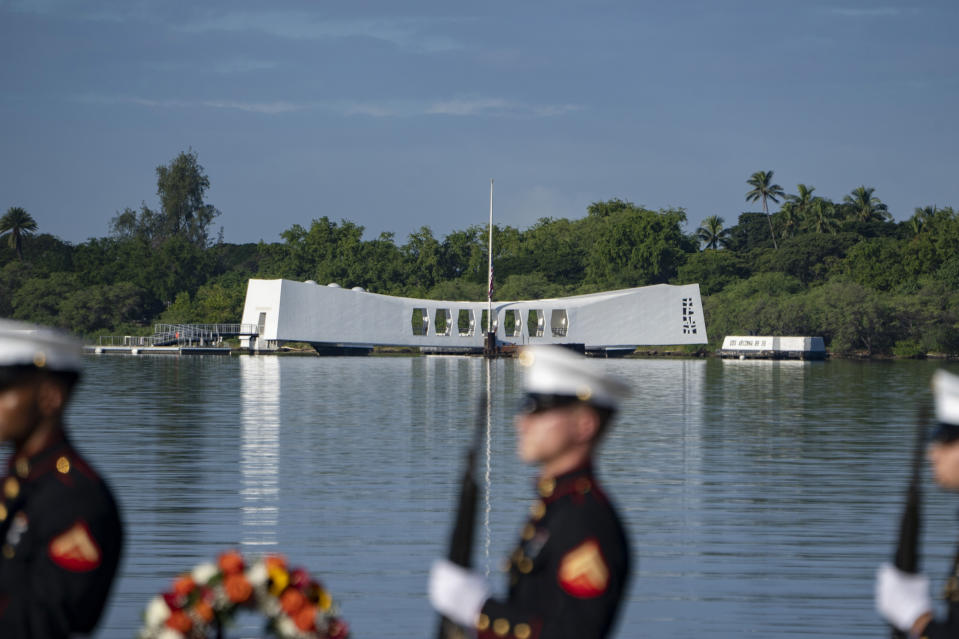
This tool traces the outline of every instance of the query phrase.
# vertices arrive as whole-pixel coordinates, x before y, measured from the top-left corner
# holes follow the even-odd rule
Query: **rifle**
[[[465,568],[470,568],[479,488],[474,477],[477,453],[482,441],[486,424],[485,415],[487,394],[484,390],[480,396],[474,426],[473,440],[468,451],[459,496],[457,513],[451,537],[448,556],[449,560]],[[463,629],[445,617],[441,616],[437,635],[439,639],[453,639],[467,636]]]
[[[915,574],[919,572],[920,507],[921,497],[921,468],[928,435],[929,410],[924,405],[920,410],[916,427],[916,439],[913,453],[911,478],[907,491],[907,498],[905,507],[901,517],[899,538],[894,560],[895,568],[905,572]],[[892,632],[892,639],[904,639],[909,635],[894,628]]]

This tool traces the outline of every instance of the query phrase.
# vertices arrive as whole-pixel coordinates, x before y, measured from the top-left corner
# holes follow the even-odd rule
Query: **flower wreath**
[[[239,552],[230,550],[220,555],[216,564],[209,562],[198,564],[190,574],[184,574],[175,580],[170,591],[153,598],[144,610],[144,625],[139,634],[139,639],[205,639],[231,622],[239,609],[258,611],[267,618],[266,630],[283,639],[347,639],[349,635],[348,625],[338,615],[338,611],[328,591],[302,568],[289,569],[284,557],[276,555],[263,557],[247,565]]]

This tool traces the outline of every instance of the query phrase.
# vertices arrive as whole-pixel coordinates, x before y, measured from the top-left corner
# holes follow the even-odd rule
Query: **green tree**
[[[834,271],[841,270],[848,249],[861,239],[853,234],[822,234],[808,233],[794,236],[783,241],[778,250],[758,252],[752,256],[752,266],[756,272],[782,272],[796,278],[806,285],[819,281],[825,281]]]
[[[924,207],[916,207],[913,214],[910,218],[907,223],[913,235],[917,235],[922,232],[929,222],[935,219],[938,211],[936,206],[928,206]]]
[[[739,253],[734,251],[724,251],[706,250],[689,255],[685,263],[678,268],[677,276],[672,282],[678,284],[685,284],[698,283],[702,294],[707,296],[720,292],[726,287],[750,276],[750,271],[747,259]]]
[[[562,287],[550,282],[546,276],[538,271],[527,274],[510,274],[497,292],[497,297],[504,300],[531,300],[558,297],[563,295]]]
[[[408,277],[411,283],[421,290],[426,291],[434,287],[442,277],[442,265],[441,244],[434,237],[430,227],[424,226],[408,236],[408,240],[401,250],[408,269]]]
[[[31,277],[22,284],[13,296],[12,304],[14,318],[42,324],[71,328],[63,320],[60,311],[61,302],[78,289],[76,276],[71,273],[55,273],[48,277]]]
[[[59,323],[72,331],[80,334],[89,335],[97,331],[119,326],[125,323],[142,321],[144,319],[143,291],[130,282],[121,282],[113,285],[97,285],[73,291],[67,295],[59,305]]]
[[[799,207],[792,202],[785,202],[782,206],[778,214],[778,218],[782,227],[781,236],[784,240],[790,238],[801,226],[802,219]]]
[[[595,229],[596,238],[587,257],[586,284],[592,290],[619,287],[629,287],[666,282],[676,274],[676,270],[685,260],[688,253],[695,252],[697,248],[693,240],[682,232],[681,226],[686,220],[685,212],[680,209],[656,212],[636,208],[620,212],[603,219],[601,224]]]
[[[37,230],[38,226],[35,220],[24,208],[14,206],[9,208],[5,214],[0,218],[0,237],[7,236],[9,244],[16,252],[18,259],[22,261],[23,257],[22,246],[23,238],[31,235]]]
[[[807,221],[812,212],[814,198],[813,193],[816,189],[801,183],[796,185],[798,193],[788,195],[781,211],[781,217],[783,225],[782,235],[784,239],[790,237],[798,230],[807,226]]]
[[[808,214],[814,199],[813,194],[816,188],[801,183],[797,185],[798,194],[792,194],[787,196],[787,201],[793,203],[796,209],[798,214],[801,218],[805,218]]]
[[[14,312],[13,299],[16,293],[19,289],[33,274],[32,264],[20,261],[12,261],[0,268],[0,317],[12,317]]]
[[[730,233],[727,242],[728,249],[740,252],[746,252],[761,248],[772,248],[773,246],[768,229],[767,217],[764,213],[744,212],[739,215],[736,225],[729,229]]]
[[[582,279],[585,271],[585,259],[587,251],[578,223],[562,218],[558,219],[542,218],[524,233],[522,249],[528,266],[527,271],[540,272],[550,281],[563,286],[577,285]]]
[[[887,352],[892,345],[894,324],[888,305],[878,293],[857,283],[844,280],[834,280],[812,290],[809,296],[814,313],[813,321],[831,349],[838,353],[850,353],[863,350],[867,356],[881,352]]]
[[[702,244],[704,249],[717,249],[725,246],[730,233],[728,229],[723,229],[724,220],[721,216],[713,215],[705,218],[703,222],[696,232],[696,236]]]
[[[892,219],[887,206],[877,197],[873,195],[875,189],[871,187],[859,186],[848,195],[844,196],[844,203],[847,209],[849,217],[860,222],[887,221]]]
[[[808,213],[805,218],[805,228],[819,234],[836,232],[839,224],[839,218],[836,207],[833,203],[823,198],[815,197],[809,205]]]
[[[780,185],[772,183],[774,171],[759,171],[754,173],[746,183],[753,187],[746,195],[746,201],[751,202],[761,200],[763,206],[763,210],[766,215],[769,226],[770,235],[773,242],[774,248],[778,248],[771,218],[768,211],[767,201],[770,200],[775,203],[778,203],[780,198],[786,197],[783,189]]]
[[[205,194],[210,184],[204,169],[198,162],[197,153],[191,149],[187,152],[182,152],[167,165],[158,166],[156,170],[157,178],[157,194],[160,198],[162,218],[160,222],[163,238],[182,236],[194,245],[206,247],[208,240],[208,228],[214,218],[219,215],[219,210],[204,201]]]
[[[478,283],[468,279],[462,278],[446,280],[439,283],[425,296],[430,299],[461,301],[485,301],[487,298],[487,288],[485,284]]]

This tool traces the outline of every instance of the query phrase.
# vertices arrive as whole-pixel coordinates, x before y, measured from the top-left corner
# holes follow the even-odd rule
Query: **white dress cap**
[[[936,413],[937,421],[947,424],[959,426],[959,376],[952,374],[940,369],[933,376],[932,382],[936,407]]]
[[[557,346],[533,346],[524,348],[520,353],[519,361],[526,369],[524,380],[524,389],[529,393],[560,395],[576,397],[583,401],[615,410],[621,400],[629,395],[629,386],[620,379],[604,373],[595,363],[569,349]]]
[[[30,366],[60,372],[80,372],[82,368],[82,346],[76,339],[64,332],[48,327],[5,319],[0,319],[0,367],[13,366]]]

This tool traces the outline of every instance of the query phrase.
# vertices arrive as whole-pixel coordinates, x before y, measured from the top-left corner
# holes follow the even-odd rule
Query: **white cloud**
[[[188,32],[199,33],[215,31],[228,32],[261,32],[278,38],[293,39],[324,40],[362,37],[391,43],[402,48],[428,52],[448,51],[460,47],[453,39],[447,36],[424,33],[431,27],[441,21],[433,19],[383,19],[325,20],[314,12],[294,11],[268,11],[256,13],[243,13],[239,12],[212,16],[183,25],[178,29]]]
[[[346,117],[361,116],[380,118],[400,118],[434,116],[467,117],[553,117],[580,110],[577,105],[531,105],[498,98],[459,98],[431,101],[397,100],[369,101],[309,101],[295,102],[282,100],[265,102],[237,100],[203,100],[157,99],[134,96],[109,96],[89,94],[75,97],[76,101],[91,104],[129,104],[153,108],[181,109],[200,108],[236,110],[271,115],[307,111],[317,111]]]
[[[903,13],[901,9],[893,7],[857,8],[837,8],[830,9],[831,14],[847,17],[893,17],[901,15]]]

